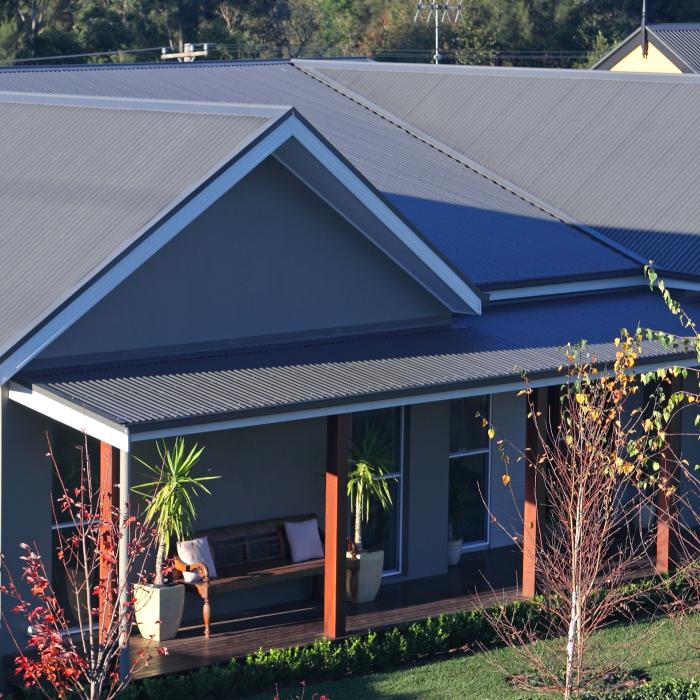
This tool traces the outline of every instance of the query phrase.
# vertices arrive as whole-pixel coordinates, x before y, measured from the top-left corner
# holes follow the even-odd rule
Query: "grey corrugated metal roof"
[[[518,281],[610,275],[637,269],[636,263],[574,229],[495,182],[470,169],[288,64],[205,64],[23,69],[0,70],[0,89],[147,98],[287,104],[294,106],[379,190],[383,193],[468,277],[480,285],[511,284]]]
[[[409,332],[270,348],[212,352],[195,357],[164,359],[59,371],[50,370],[20,377],[19,381],[136,430],[164,426],[347,403],[361,400],[395,398],[408,395],[517,381],[525,369],[531,376],[555,374],[563,359],[562,346],[585,338],[601,363],[612,359],[615,349],[611,342],[623,325],[633,330],[639,324],[677,333],[682,331],[677,319],[669,313],[658,294],[644,289],[609,294],[488,307],[482,317],[463,317],[450,329]],[[642,364],[669,354],[657,344],[648,344],[641,359]],[[700,305],[682,297],[683,306],[691,316],[700,316]]]
[[[700,158],[700,77],[609,73],[605,72],[446,66],[442,67],[393,64],[351,64],[303,62],[304,67],[319,74],[339,89],[349,91],[391,113],[413,127],[479,163],[579,221],[599,231],[668,271],[692,275],[700,275],[700,200],[697,193]]]
[[[79,100],[65,101],[39,96],[0,95],[0,122],[4,130],[0,140],[0,251],[0,355],[6,351],[137,239],[152,222],[177,203],[223,163],[284,114],[286,110],[267,110],[267,115],[237,114],[228,106],[198,113],[193,106],[169,104],[131,105],[122,100],[121,109],[108,102]]]
[[[659,38],[695,73],[700,73],[700,23],[654,23],[648,26],[652,34]]]

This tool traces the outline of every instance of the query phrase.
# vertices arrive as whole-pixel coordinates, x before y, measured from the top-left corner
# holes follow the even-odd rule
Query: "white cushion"
[[[285,522],[284,524],[287,540],[289,544],[291,557],[293,562],[301,562],[314,559],[320,559],[324,557],[323,547],[320,538],[317,520],[318,519],[314,518],[309,520],[298,522]]]
[[[187,541],[177,542],[177,552],[180,559],[186,564],[192,564],[200,562],[206,565],[209,574],[209,578],[216,578],[217,575],[213,558],[207,537],[206,536]],[[202,578],[198,572],[183,572],[183,577],[186,582],[190,583],[198,581]]]

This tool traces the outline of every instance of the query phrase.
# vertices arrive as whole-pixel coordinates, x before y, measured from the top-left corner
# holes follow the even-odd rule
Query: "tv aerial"
[[[456,23],[461,18],[462,6],[462,0],[454,2],[418,2],[416,6],[416,11],[413,22],[424,21],[429,24],[432,22],[434,26],[435,52],[433,56],[433,60],[435,64],[439,63],[441,57],[439,51],[439,33],[441,24],[446,23]]]

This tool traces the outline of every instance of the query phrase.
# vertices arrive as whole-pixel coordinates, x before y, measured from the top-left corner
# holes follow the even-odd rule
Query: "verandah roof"
[[[591,350],[603,364],[614,357],[615,347],[611,342],[622,326],[633,330],[638,324],[680,334],[682,329],[657,294],[642,289],[620,293],[502,305],[488,308],[482,317],[461,317],[448,329],[423,330],[337,340],[299,343],[280,347],[219,350],[168,359],[145,359],[124,363],[104,363],[78,369],[46,370],[19,377],[17,388],[54,399],[121,427],[134,438],[211,429],[223,422],[286,414],[288,420],[309,415],[309,411],[324,413],[358,409],[359,405],[411,403],[473,393],[509,390],[522,383],[522,372],[527,372],[532,379],[557,378],[566,343],[587,339]],[[655,343],[646,343],[641,366],[666,364],[683,357]],[[688,312],[700,318],[700,305],[687,298],[682,300]]]

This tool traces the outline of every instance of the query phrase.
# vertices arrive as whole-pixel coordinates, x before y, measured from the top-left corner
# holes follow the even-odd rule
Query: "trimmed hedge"
[[[651,682],[629,690],[599,694],[586,694],[581,696],[581,700],[700,700],[700,680],[683,680],[673,679],[661,681]]]
[[[336,641],[319,640],[307,646],[282,649],[261,650],[243,659],[233,659],[228,663],[204,667],[192,672],[146,679],[132,683],[122,695],[125,700],[211,700],[260,691],[296,681],[327,680],[384,671],[447,654],[456,650],[475,651],[494,646],[498,641],[483,609],[475,609],[442,615],[418,622]],[[544,630],[548,618],[546,597],[538,596],[528,600],[510,602],[504,606],[507,616],[520,626],[526,625]],[[634,608],[628,604],[619,619],[627,618],[631,615],[641,616],[669,598],[667,593],[656,588],[647,580],[625,585],[639,597]],[[639,700],[655,700],[656,695],[639,696]],[[673,582],[673,590],[683,585]],[[629,700],[637,700],[637,696],[629,696]]]
[[[122,696],[131,700],[182,700],[228,698],[235,694],[250,693],[297,681],[327,680],[391,670],[404,665],[446,654],[459,649],[474,650],[495,644],[494,633],[483,610],[478,609],[442,615],[423,621],[336,641],[319,640],[307,646],[282,649],[261,650],[243,659],[234,659],[226,664],[201,668],[194,672],[146,679],[133,683]],[[542,619],[542,597],[526,601],[516,601],[506,605],[508,612],[524,623],[528,620],[536,624]]]

